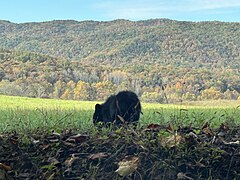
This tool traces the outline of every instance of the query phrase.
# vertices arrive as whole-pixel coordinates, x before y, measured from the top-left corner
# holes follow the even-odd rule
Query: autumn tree
[[[103,81],[101,82],[95,83],[94,86],[96,90],[96,100],[103,100],[105,99],[109,96],[115,92],[116,88],[116,86],[112,83],[109,81]]]
[[[200,99],[203,100],[209,100],[213,99],[214,100],[221,99],[222,95],[221,92],[214,87],[210,87],[209,89],[206,89],[201,92]]]
[[[65,89],[65,85],[66,87],[65,83],[60,80],[58,80],[54,85],[54,89],[52,95],[53,98],[60,98],[63,93]]]
[[[79,100],[89,100],[90,96],[89,93],[90,85],[87,83],[82,81],[78,81],[78,83],[77,83],[75,88],[74,89],[74,99]]]
[[[70,81],[66,84],[66,88],[64,92],[61,97],[61,99],[74,99],[74,89],[76,85],[72,80]]]

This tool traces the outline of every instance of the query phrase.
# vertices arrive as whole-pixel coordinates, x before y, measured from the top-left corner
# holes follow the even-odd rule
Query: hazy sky
[[[176,20],[197,21],[205,21],[214,20],[223,21],[240,22],[240,0],[0,0],[0,20],[7,20],[18,23],[25,22],[36,22],[65,19],[69,19],[81,21],[84,20],[90,20],[107,21],[117,19],[140,20],[160,18],[167,18]]]

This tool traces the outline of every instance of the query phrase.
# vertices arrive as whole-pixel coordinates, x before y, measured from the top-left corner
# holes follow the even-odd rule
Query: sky
[[[17,23],[32,22],[39,22],[55,20],[73,20],[82,21],[86,20],[105,21],[109,21],[117,19],[125,19],[134,21],[161,18],[165,18],[183,21],[215,21],[236,22],[240,22],[240,0],[0,0],[0,20],[6,20]]]

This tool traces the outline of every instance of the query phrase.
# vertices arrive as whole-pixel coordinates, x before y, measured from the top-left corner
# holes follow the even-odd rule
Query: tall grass
[[[35,130],[48,130],[46,131],[68,129],[69,128],[81,130],[87,130],[92,127],[92,115],[94,111],[94,107],[97,102],[65,100],[43,99],[7,96],[0,95],[0,132],[14,131],[18,131],[26,133]],[[214,101],[209,102],[202,102],[202,104],[198,102],[194,104],[168,105],[143,103],[143,114],[140,119],[141,125],[152,123],[170,123],[174,125],[185,125],[192,124],[195,126],[199,126],[205,122],[209,122],[213,125],[216,126],[223,122],[235,123],[240,121],[240,110],[239,106],[240,102],[236,101]]]
[[[0,132],[15,130],[22,131],[29,131],[33,129],[44,129],[53,130],[59,129],[70,128],[81,129],[86,128],[92,125],[92,115],[94,108],[96,102],[82,101],[69,101],[65,100],[45,99],[31,98],[8,96],[4,96],[0,95]]]

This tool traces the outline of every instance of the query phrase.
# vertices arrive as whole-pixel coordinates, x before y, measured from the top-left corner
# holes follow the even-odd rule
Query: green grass
[[[80,101],[71,101],[51,99],[25,98],[27,97],[2,96],[1,94],[0,99],[0,132],[15,130],[26,132],[26,131],[30,131],[33,129],[37,129],[60,130],[66,128],[71,128],[80,129],[92,126],[91,119],[94,108],[96,102]]]
[[[55,110],[59,108],[65,110],[93,110],[94,106],[96,102],[90,101],[80,101],[66,100],[48,99],[32,98],[13,96],[8,96],[0,95],[0,101],[1,105],[0,108],[3,109],[21,109],[32,110],[38,108],[44,109],[47,110]]]
[[[47,130],[49,131],[54,130],[71,129],[86,130],[92,127],[92,115],[94,111],[94,107],[97,102],[67,100],[45,99],[31,98],[8,96],[0,95],[0,132],[4,132],[16,130],[22,132],[30,132],[33,130]],[[184,125],[193,124],[194,126],[198,126],[208,121],[213,125],[218,125],[223,122],[240,122],[240,114],[239,101],[211,101],[207,102],[192,102],[179,105],[169,105],[142,103],[143,110],[143,114],[140,119],[141,125],[152,123],[170,123],[174,125]]]

